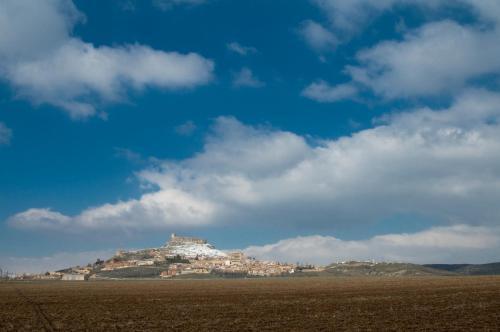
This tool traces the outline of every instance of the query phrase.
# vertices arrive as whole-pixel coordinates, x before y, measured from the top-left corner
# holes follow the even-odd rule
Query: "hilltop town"
[[[110,271],[118,269],[140,266],[162,266],[167,268],[160,273],[161,278],[170,278],[187,275],[194,275],[213,274],[223,276],[279,276],[294,273],[296,267],[295,265],[266,261],[259,261],[251,257],[247,257],[241,252],[232,252],[226,253],[217,249],[205,240],[192,237],[183,237],[172,234],[170,240],[163,247],[136,251],[120,251],[111,259],[104,263],[101,271]]]
[[[297,271],[297,265],[270,261],[261,261],[254,258],[245,256],[242,252],[225,252],[217,249],[205,240],[200,238],[179,236],[172,234],[168,242],[158,248],[152,248],[133,251],[117,251],[115,255],[109,259],[97,261],[84,267],[79,266],[35,276],[28,276],[33,279],[51,279],[74,280],[104,279],[141,278],[186,278],[193,277],[197,278],[208,277],[269,277],[290,275]]]

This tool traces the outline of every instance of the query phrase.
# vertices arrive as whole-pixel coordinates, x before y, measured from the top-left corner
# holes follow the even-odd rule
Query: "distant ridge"
[[[352,262],[335,263],[330,265],[325,268],[324,275],[335,276],[386,276],[390,277],[405,276],[436,276],[455,275],[457,274],[451,271],[437,269],[430,267],[416,264],[406,263],[380,262],[364,262],[350,261]]]
[[[321,274],[327,276],[417,276],[441,276],[496,275],[500,275],[500,262],[489,263],[485,264],[427,264],[423,265],[407,263],[385,262],[365,262],[349,261],[351,262],[334,263],[327,266]]]
[[[455,273],[462,275],[500,275],[500,262],[493,262],[495,263],[477,264],[427,264],[423,266],[438,270],[447,271]]]

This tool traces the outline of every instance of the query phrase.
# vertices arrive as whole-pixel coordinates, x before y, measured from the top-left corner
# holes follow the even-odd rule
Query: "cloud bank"
[[[246,255],[266,260],[277,260],[283,262],[295,262],[324,265],[336,262],[355,260],[363,261],[372,260],[390,262],[408,262],[424,264],[437,263],[485,263],[498,260],[500,252],[500,228],[474,227],[463,225],[455,225],[447,227],[436,227],[415,233],[411,233],[379,235],[366,240],[347,241],[328,236],[310,236],[287,239],[272,244],[261,246],[253,246],[243,249]]]
[[[138,178],[150,191],[135,199],[89,208],[74,216],[67,216],[47,208],[30,209],[9,218],[9,225],[23,229],[44,229],[65,231],[120,230],[183,229],[206,226],[237,225],[271,225],[278,228],[291,228],[311,232],[319,230],[333,230],[340,225],[352,225],[359,227],[400,215],[412,215],[432,220],[437,225],[463,224],[480,226],[497,225],[500,208],[496,203],[500,198],[500,140],[499,115],[500,95],[486,90],[470,90],[460,96],[450,108],[435,110],[425,108],[397,114],[389,114],[378,120],[378,125],[345,137],[312,141],[293,133],[267,127],[245,125],[230,117],[221,117],[216,120],[211,133],[207,137],[202,151],[188,159],[160,162],[138,173]]]
[[[184,88],[190,88],[209,83],[212,79],[214,66],[213,62],[195,53],[184,54],[155,50],[145,45],[136,44],[120,46],[96,46],[71,35],[74,24],[84,21],[84,17],[70,0],[42,0],[35,3],[28,0],[7,0],[0,3],[0,77],[14,87],[18,97],[26,98],[37,104],[47,103],[65,110],[72,118],[85,118],[96,114],[96,104],[124,101],[128,90],[140,91],[149,87],[174,90]]]

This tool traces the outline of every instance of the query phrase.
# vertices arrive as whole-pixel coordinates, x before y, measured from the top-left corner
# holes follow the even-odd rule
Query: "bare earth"
[[[425,330],[429,331],[444,330],[469,330],[500,331],[500,277],[421,277],[417,278],[307,278],[244,280],[191,280],[74,282],[14,282],[0,283],[0,331],[66,331],[70,330],[107,331],[125,330],[130,331],[163,331],[168,330],[191,331],[258,331],[269,330],[300,331],[367,330],[378,331]]]

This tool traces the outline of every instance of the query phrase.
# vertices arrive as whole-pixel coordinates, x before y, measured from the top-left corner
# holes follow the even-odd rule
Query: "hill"
[[[328,266],[324,269],[323,275],[338,276],[389,276],[393,277],[400,276],[428,276],[451,275],[455,275],[455,272],[436,269],[431,267],[408,263],[371,262],[357,262],[353,261],[351,262],[335,263]]]
[[[443,271],[453,272],[454,273],[464,275],[500,275],[500,262],[494,262],[496,263],[478,264],[427,264],[423,266]]]
[[[28,276],[32,278],[45,279],[49,278],[58,279],[70,278],[80,280],[82,275],[90,279],[132,279],[183,278],[198,279],[258,277],[283,276],[295,273],[296,265],[269,261],[260,261],[252,257],[247,257],[241,252],[225,252],[217,249],[206,240],[194,237],[179,236],[172,234],[168,242],[160,247],[128,251],[120,250],[112,257],[104,261],[99,259],[95,263],[91,263],[84,267],[78,266],[69,268],[44,275]]]

